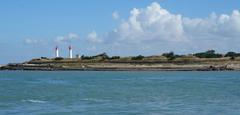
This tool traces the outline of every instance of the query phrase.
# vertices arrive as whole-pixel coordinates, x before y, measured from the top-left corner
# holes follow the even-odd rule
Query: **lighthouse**
[[[59,57],[59,51],[58,46],[56,46],[55,51],[55,56],[56,58]]]
[[[69,58],[73,59],[72,58],[72,48],[73,47],[69,46]]]

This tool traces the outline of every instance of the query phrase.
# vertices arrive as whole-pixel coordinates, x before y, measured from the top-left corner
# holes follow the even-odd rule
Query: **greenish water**
[[[51,115],[119,115],[160,115],[164,114],[175,115],[190,115],[194,114],[205,115],[240,115],[240,72],[40,72],[0,71],[0,115]]]

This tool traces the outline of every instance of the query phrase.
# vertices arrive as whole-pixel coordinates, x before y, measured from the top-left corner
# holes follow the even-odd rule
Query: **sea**
[[[140,71],[123,71],[119,72],[113,71],[40,71],[0,71],[0,115],[240,115],[240,72],[190,72],[178,71],[174,72]]]

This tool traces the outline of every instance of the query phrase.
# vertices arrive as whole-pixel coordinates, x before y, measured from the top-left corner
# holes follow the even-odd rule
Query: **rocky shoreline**
[[[4,66],[0,66],[0,70],[14,70],[37,71],[240,71],[240,57],[238,58],[225,57],[219,58],[200,58],[193,56],[184,56],[173,59],[170,59],[163,56],[153,56],[145,57],[140,59],[136,59],[132,57],[127,57],[109,58],[105,58],[101,55],[102,56],[97,56],[89,59],[85,57],[86,58],[47,58],[43,57],[34,59],[21,63],[11,63]]]
[[[71,66],[52,64],[9,64],[0,68],[0,70],[17,70],[36,71],[240,71],[240,65],[238,64],[219,65],[203,64],[178,64],[164,63],[158,64],[160,63],[150,64],[142,64],[120,63],[122,64],[116,63],[83,63],[77,66]]]

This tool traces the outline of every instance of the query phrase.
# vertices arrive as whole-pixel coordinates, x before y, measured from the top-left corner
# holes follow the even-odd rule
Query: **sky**
[[[46,57],[54,57],[54,49],[57,45],[60,50],[60,56],[66,57],[68,53],[68,46],[72,45],[74,54],[87,55],[93,55],[105,52],[110,55],[130,56],[135,55],[159,55],[165,52],[173,51],[180,54],[186,54],[214,49],[218,52],[224,53],[228,51],[240,52],[240,1],[238,0],[157,0],[100,0],[34,0],[0,0],[0,64],[23,62],[33,58]]]

